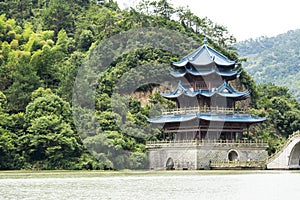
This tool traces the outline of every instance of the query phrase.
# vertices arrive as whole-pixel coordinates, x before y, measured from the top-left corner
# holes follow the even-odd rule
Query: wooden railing
[[[239,109],[220,107],[209,107],[203,106],[205,107],[188,107],[171,109],[167,109],[162,111],[162,114],[165,115],[180,115],[184,114],[201,113],[215,113],[232,114],[236,113],[247,114],[251,111],[247,108]]]
[[[215,168],[261,168],[265,167],[265,161],[256,160],[242,161],[231,161],[227,160],[221,161],[223,160],[220,160],[216,161],[211,161],[210,166],[210,167]]]
[[[146,146],[147,144],[147,148],[164,147],[184,146],[192,146],[196,145],[201,146],[244,146],[242,147],[249,146],[260,147],[267,148],[268,146],[269,145],[262,140],[172,140],[170,141],[164,140],[162,141],[147,141]]]

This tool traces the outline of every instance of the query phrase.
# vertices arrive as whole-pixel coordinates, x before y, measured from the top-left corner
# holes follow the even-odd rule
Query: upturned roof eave
[[[176,78],[184,77],[187,73],[188,74],[195,76],[206,76],[214,74],[216,74],[223,77],[233,77],[233,78],[238,76],[239,74],[239,72],[237,71],[230,71],[224,72],[226,71],[220,71],[213,69],[212,69],[205,71],[200,71],[193,69],[195,70],[186,69],[186,67],[179,71],[171,72],[171,75]]]
[[[181,59],[181,60],[177,62],[173,62],[172,64],[177,67],[183,67],[187,65],[189,63],[196,66],[202,66],[214,63],[214,64],[227,67],[236,65],[236,62],[229,59],[224,55],[220,53],[214,49],[204,44],[199,48],[194,51]],[[201,59],[201,61],[200,63],[198,58],[201,56],[205,58],[205,59]],[[207,61],[205,62],[203,62],[203,60]]]

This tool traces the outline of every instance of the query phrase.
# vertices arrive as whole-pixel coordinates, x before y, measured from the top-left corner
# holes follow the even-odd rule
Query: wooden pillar
[[[247,129],[248,141],[250,139],[249,134],[250,136],[249,131],[249,125],[247,125]]]
[[[234,112],[236,111],[236,102],[237,101],[233,100],[233,104]]]

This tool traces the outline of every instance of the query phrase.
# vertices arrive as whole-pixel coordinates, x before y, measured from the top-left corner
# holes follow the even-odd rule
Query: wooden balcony
[[[205,107],[189,107],[170,109],[162,110],[162,115],[181,115],[185,114],[202,113],[210,113],[227,114],[235,114],[233,113],[249,114],[250,112],[251,111],[247,108],[238,109],[221,107],[209,107],[203,106]]]

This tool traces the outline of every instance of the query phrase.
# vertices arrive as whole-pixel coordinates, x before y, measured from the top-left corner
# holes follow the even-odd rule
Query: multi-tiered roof
[[[239,78],[240,72],[236,70],[237,63],[229,59],[224,55],[207,45],[206,40],[202,46],[183,58],[178,62],[172,62],[176,70],[170,73],[172,76],[180,80],[176,88],[172,91],[166,94],[162,92],[162,96],[168,99],[173,100],[177,103],[178,108],[164,114],[148,120],[150,123],[173,123],[186,122],[198,120],[199,127],[206,127],[199,131],[209,131],[208,127],[210,122],[221,122],[226,123],[225,131],[234,131],[243,132],[247,129],[249,132],[249,126],[254,123],[262,122],[266,118],[261,118],[240,110],[236,109],[236,101],[244,100],[250,97],[250,91],[247,90],[242,92],[235,89],[228,82]],[[196,98],[198,103],[191,108],[187,108],[186,104],[179,103],[184,99],[188,102],[192,98]],[[186,130],[197,131],[196,128]],[[227,102],[225,103],[218,104],[222,101]],[[217,131],[224,131],[224,126],[223,130],[219,129]],[[229,128],[234,126],[235,129]]]

